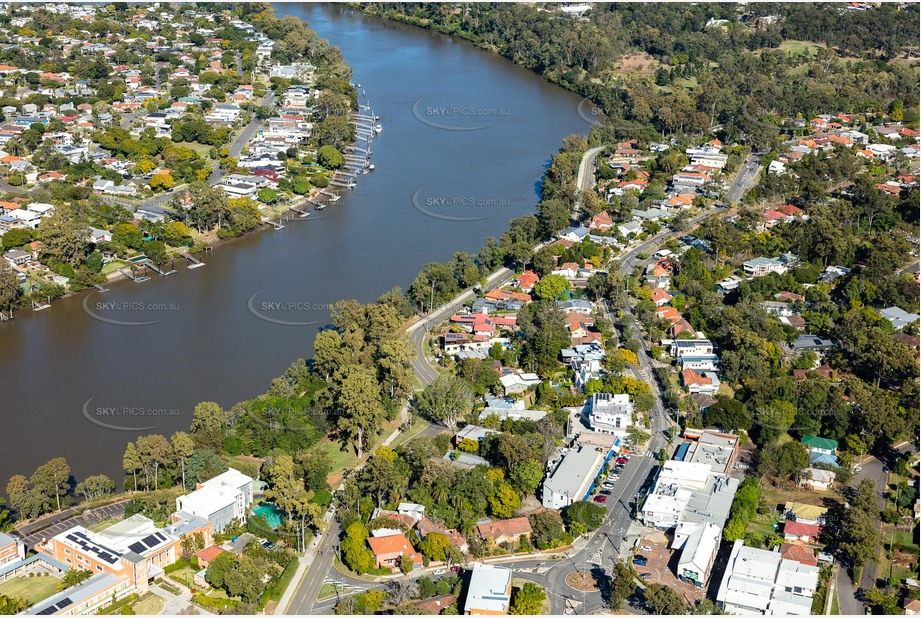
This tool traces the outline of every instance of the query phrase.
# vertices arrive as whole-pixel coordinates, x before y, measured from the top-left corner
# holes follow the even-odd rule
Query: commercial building
[[[739,445],[739,439],[737,435],[710,430],[702,430],[687,428],[684,433],[685,442],[680,445],[675,454],[675,459],[687,462],[708,464],[712,472],[720,474],[729,474],[737,458]]]
[[[628,394],[597,393],[592,396],[589,422],[593,431],[621,436],[626,436],[628,427],[632,424],[632,415],[634,407]]]
[[[17,541],[15,538],[7,534],[0,532],[0,565],[24,560],[25,556],[25,546]]]
[[[647,525],[666,530],[678,527],[681,523],[713,523],[721,528],[725,522],[735,493],[738,487],[739,481],[714,472],[709,463],[684,461],[667,461],[661,468],[653,488],[646,499],[641,510],[642,519]],[[676,530],[676,542],[679,534]]]
[[[818,585],[819,567],[783,558],[779,552],[746,547],[741,539],[735,542],[717,594],[717,601],[721,609],[731,614],[742,615],[810,615],[812,598]]]
[[[546,477],[543,484],[542,503],[545,508],[560,509],[586,498],[590,493],[596,479],[600,473],[610,452],[603,449],[586,445],[581,445],[566,454],[553,472]]]
[[[472,569],[463,612],[467,615],[506,615],[509,609],[511,596],[512,582],[512,570],[503,567],[479,563],[474,563]]]

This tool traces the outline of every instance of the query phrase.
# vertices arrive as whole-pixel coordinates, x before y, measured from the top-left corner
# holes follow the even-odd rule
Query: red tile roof
[[[807,536],[811,538],[815,538],[819,536],[822,528],[818,525],[792,521],[787,521],[784,525],[784,534],[787,534],[799,536]]]

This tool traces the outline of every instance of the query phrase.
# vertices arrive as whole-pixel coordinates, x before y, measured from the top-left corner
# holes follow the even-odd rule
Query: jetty
[[[109,288],[107,288],[98,283],[93,285],[94,288],[101,293],[109,292]]]
[[[175,269],[166,270],[162,269],[152,262],[152,261],[148,260],[143,263],[145,267],[149,268],[161,276],[168,276],[173,274],[176,272]]]
[[[206,264],[194,256],[187,252],[181,252],[179,255],[187,261],[187,268],[192,269],[200,267]]]
[[[129,268],[124,268],[117,271],[119,272],[128,278],[137,283],[144,282],[150,279],[149,275],[143,274],[138,275]]]

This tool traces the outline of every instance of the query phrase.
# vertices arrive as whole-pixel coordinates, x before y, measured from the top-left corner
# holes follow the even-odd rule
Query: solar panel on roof
[[[152,534],[144,538],[141,542],[145,544],[149,548],[153,547],[159,543],[159,541],[156,536]]]
[[[130,545],[129,548],[132,551],[139,554],[145,551],[145,547],[139,542]]]
[[[49,615],[54,614],[56,610],[54,605],[52,605],[38,612],[37,611],[37,615]]]

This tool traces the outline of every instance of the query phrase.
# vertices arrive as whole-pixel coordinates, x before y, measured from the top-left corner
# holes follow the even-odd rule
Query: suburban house
[[[836,440],[812,436],[803,436],[801,443],[809,450],[810,464],[821,463],[825,463],[833,465],[838,465],[838,459],[836,455],[838,444]]]
[[[830,488],[836,477],[836,473],[832,471],[809,467],[804,470],[801,485],[806,488],[813,490],[826,491]]]
[[[801,541],[809,543],[815,543],[821,533],[821,527],[815,524],[810,524],[789,520],[784,523],[783,535],[786,541],[790,542]]]
[[[413,569],[421,569],[423,561],[422,555],[417,552],[403,533],[384,536],[368,537],[367,541],[375,557],[375,568],[389,568],[394,572],[399,572],[401,568],[401,561],[403,556],[407,556],[413,563]]]
[[[199,483],[196,490],[176,499],[176,512],[173,516],[174,521],[196,517],[207,519],[212,524],[214,532],[221,532],[233,519],[245,524],[248,511],[253,499],[253,479],[230,467],[226,472],[203,483]]]
[[[746,275],[754,277],[758,277],[773,273],[783,274],[787,271],[787,266],[784,262],[777,258],[771,258],[759,257],[743,262],[743,270]]]
[[[879,314],[884,318],[890,322],[895,330],[900,330],[913,323],[921,319],[921,315],[913,313],[909,313],[896,306],[891,307],[879,310]]]
[[[746,547],[743,540],[735,540],[716,598],[719,607],[727,613],[735,615],[810,615],[813,597],[818,586],[819,567],[783,558],[779,552]]]
[[[194,555],[197,557],[199,567],[203,569],[207,569],[211,562],[220,555],[227,551],[216,545],[212,545],[201,550]]]
[[[824,524],[828,508],[795,502],[787,502],[784,508],[785,516],[790,520],[803,523],[818,525]]]
[[[465,615],[507,615],[510,606],[512,583],[512,570],[504,567],[474,562],[472,566],[464,610]]]
[[[515,543],[522,537],[529,537],[532,531],[530,523],[527,517],[518,517],[509,519],[480,524],[476,526],[477,533],[480,538],[493,544],[498,545],[508,543]]]
[[[694,369],[688,368],[681,371],[682,380],[689,393],[696,394],[715,394],[719,391],[720,383],[719,378],[715,372],[706,372],[702,375],[698,374]]]
[[[815,550],[807,545],[800,543],[782,543],[780,547],[780,553],[782,558],[795,561],[805,565],[818,566],[818,561],[815,554]]]
[[[506,396],[517,393],[522,393],[530,388],[538,385],[541,381],[537,374],[531,373],[510,373],[500,377],[500,383]]]

